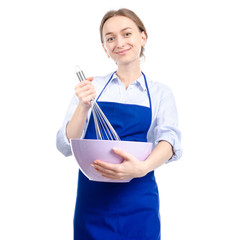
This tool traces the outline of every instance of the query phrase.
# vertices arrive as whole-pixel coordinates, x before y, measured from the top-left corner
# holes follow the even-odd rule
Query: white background
[[[119,1],[105,0],[97,1],[63,0],[21,0],[9,0],[0,2],[0,62],[0,104],[1,109],[0,126],[0,146],[1,150],[0,163],[0,239],[6,240],[13,239],[37,240],[41,239],[72,239],[72,222],[74,210],[78,167],[73,157],[66,158],[55,149],[55,136],[62,123],[68,104],[74,93],[74,87],[78,82],[74,70],[75,65],[81,65],[87,76],[104,75],[116,69],[115,65],[106,56],[101,46],[98,29],[101,19],[105,12],[113,8],[126,7],[135,11],[145,23],[149,36],[145,54],[146,59],[142,66],[143,71],[152,79],[163,82],[171,87],[175,95],[179,113],[179,124],[183,137],[182,142],[184,154],[180,161],[162,166],[156,173],[161,198],[162,240],[240,239],[239,225],[240,221],[239,166],[240,157],[239,152],[240,116],[239,111],[240,47],[240,9],[235,0],[201,0],[135,1],[123,0]]]

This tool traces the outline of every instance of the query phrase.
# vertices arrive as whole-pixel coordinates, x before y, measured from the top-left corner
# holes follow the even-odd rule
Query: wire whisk
[[[95,99],[96,98],[91,99],[91,106],[94,122],[97,140],[116,140],[120,141],[120,139],[114,128],[112,126],[105,115],[102,111]],[[76,67],[76,73],[79,80],[81,82],[85,80],[86,80],[86,78],[82,70],[78,67]]]

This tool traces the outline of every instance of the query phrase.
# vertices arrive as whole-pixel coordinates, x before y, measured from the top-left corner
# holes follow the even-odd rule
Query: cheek
[[[131,39],[132,43],[137,47],[141,47],[142,43],[142,41],[140,37],[136,36],[136,37]]]
[[[140,53],[141,52],[142,42],[138,37],[137,40],[136,38],[133,42],[132,40],[132,43],[134,47],[136,52]]]
[[[112,52],[114,48],[113,44],[107,44],[105,47],[108,53],[111,54],[111,52]]]

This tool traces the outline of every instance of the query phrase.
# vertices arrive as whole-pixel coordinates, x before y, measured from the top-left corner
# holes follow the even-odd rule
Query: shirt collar
[[[132,83],[131,84],[131,85],[135,85],[139,87],[144,91],[146,91],[146,86],[143,74],[141,76]],[[112,78],[111,82],[120,83],[120,79],[118,77],[116,73],[115,72]]]

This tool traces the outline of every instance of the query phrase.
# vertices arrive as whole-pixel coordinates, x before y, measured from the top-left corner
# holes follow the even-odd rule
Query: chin
[[[135,63],[139,64],[140,62],[140,56],[137,56],[139,57],[128,59],[130,58],[126,59],[128,58],[123,59],[123,57],[120,61],[119,59],[114,60],[118,66],[121,65],[122,65],[137,64]]]

